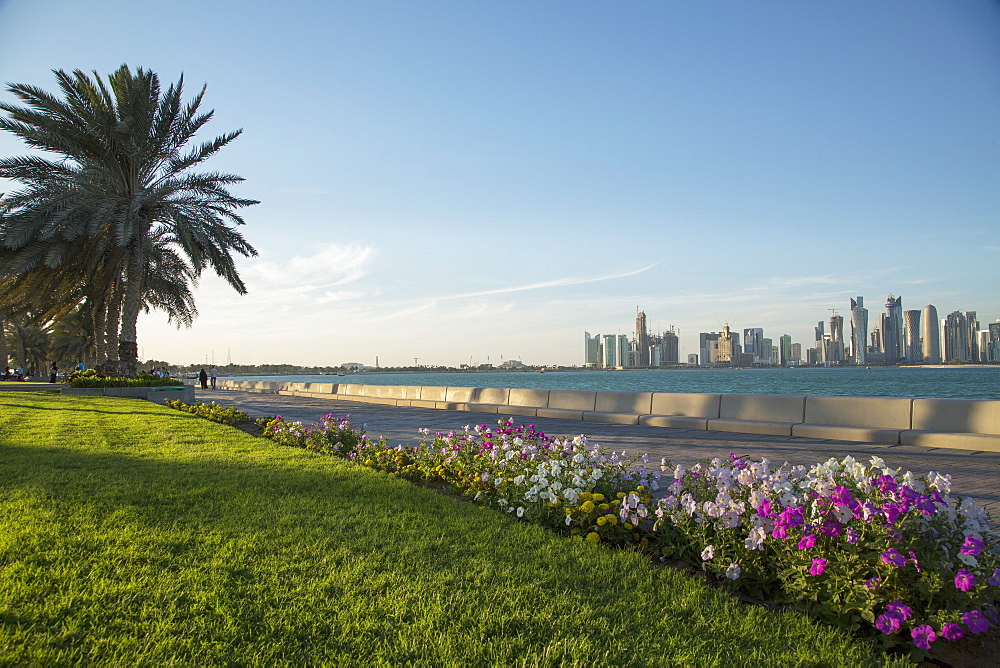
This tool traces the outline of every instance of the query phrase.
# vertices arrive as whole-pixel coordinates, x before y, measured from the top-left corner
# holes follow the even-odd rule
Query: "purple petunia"
[[[809,574],[813,576],[817,576],[824,573],[827,562],[827,560],[823,558],[815,558],[812,560],[812,564],[809,570]]]
[[[816,538],[815,534],[808,534],[810,535],[803,536],[798,543],[798,549],[803,550],[808,549],[814,547],[816,542]]]
[[[881,615],[876,619],[875,626],[882,633],[888,635],[894,633],[900,629],[903,620],[901,615],[896,612],[888,612]]]
[[[859,540],[860,536],[859,532],[853,527],[846,527],[845,534],[847,542],[851,544],[857,544]]]
[[[893,612],[897,612],[901,614],[903,619],[907,619],[913,615],[912,608],[901,601],[897,600],[891,602],[886,605],[886,610]]]
[[[916,627],[912,629],[911,634],[915,647],[929,651],[931,643],[937,639],[937,635],[932,627],[925,624]]]
[[[884,563],[900,567],[904,566],[907,560],[894,548],[889,548],[891,549],[881,552],[881,559]]]
[[[954,580],[955,587],[963,592],[967,592],[971,590],[975,587],[975,579],[973,574],[966,569],[962,568],[957,573]]]
[[[997,568],[994,572],[992,576],[987,580],[988,584],[995,586],[1000,586],[1000,568]]]
[[[961,554],[972,556],[974,557],[979,555],[981,551],[985,546],[983,539],[978,539],[972,535],[968,535],[960,550]]]
[[[967,613],[964,613],[962,618],[971,633],[976,634],[983,633],[989,629],[989,623],[986,619],[981,611],[977,610],[973,610]]]
[[[951,641],[956,641],[964,637],[964,632],[959,624],[949,622],[949,623],[944,624],[941,630],[941,636]]]

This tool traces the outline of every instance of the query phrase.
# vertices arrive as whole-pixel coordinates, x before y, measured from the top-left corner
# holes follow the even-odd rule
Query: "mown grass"
[[[651,566],[644,557],[568,539],[341,460],[286,447],[141,400],[0,392],[0,664],[215,664],[280,665],[321,664],[550,665],[861,665],[885,662],[869,646],[797,614],[781,614],[741,604],[683,574]]]

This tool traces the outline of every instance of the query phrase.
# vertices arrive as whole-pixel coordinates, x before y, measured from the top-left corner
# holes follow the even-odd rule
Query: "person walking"
[[[199,375],[199,379],[201,387],[204,391],[208,389],[208,375],[204,369],[201,369]]]
[[[211,389],[216,390],[217,380],[219,373],[218,369],[215,367],[213,367],[210,372]]]
[[[50,372],[49,381],[51,383],[56,383],[58,371],[57,363],[53,363],[49,371]]]

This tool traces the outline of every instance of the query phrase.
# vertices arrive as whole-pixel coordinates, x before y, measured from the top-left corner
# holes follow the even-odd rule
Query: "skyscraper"
[[[661,344],[661,364],[675,364],[679,362],[679,338],[672,325],[671,328],[663,333]]]
[[[764,337],[762,328],[747,328],[743,330],[743,352],[753,355],[753,363],[769,363],[770,360],[764,360],[762,347]]]
[[[882,318],[882,342],[885,355],[885,363],[891,365],[898,363],[903,356],[903,329],[901,297],[896,297],[891,294],[887,297],[886,312]]]
[[[845,358],[844,342],[843,337],[843,317],[835,313],[830,316],[830,339],[826,349],[826,361],[831,362],[843,362]]]
[[[920,341],[920,336],[921,332],[920,328],[921,310],[906,310],[904,313],[904,353],[909,362],[919,362],[922,358],[922,353]]]
[[[779,364],[783,365],[787,365],[792,358],[792,340],[790,335],[785,334],[780,337],[780,347]]]
[[[966,363],[972,362],[972,343],[970,339],[970,329],[966,315],[958,310],[949,314],[944,321],[943,331],[944,337],[944,359],[949,362],[955,360]]]
[[[585,366],[600,366],[600,334],[593,337],[587,332],[585,332]]]
[[[635,326],[635,340],[637,356],[636,359],[636,366],[641,367],[646,367],[650,366],[649,351],[650,344],[646,320],[646,314],[642,311],[638,311]]]
[[[718,341],[721,335],[715,331],[709,333],[703,332],[699,334],[699,352],[702,365],[714,364],[717,360],[718,346]]]
[[[941,364],[941,354],[940,325],[936,309],[933,305],[929,304],[923,308],[922,321],[922,340],[921,344],[923,361],[928,364]]]
[[[858,296],[856,300],[851,298],[851,346],[854,363],[858,365],[865,365],[868,334],[868,313],[867,309],[863,307],[863,297]]]

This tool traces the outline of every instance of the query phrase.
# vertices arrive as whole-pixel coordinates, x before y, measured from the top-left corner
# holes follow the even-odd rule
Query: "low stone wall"
[[[192,405],[195,400],[194,385],[184,385],[182,386],[144,387],[80,388],[63,388],[60,393],[72,395],[127,397],[140,398],[164,405],[166,399],[179,400]]]
[[[829,397],[809,396],[635,392],[600,392],[506,388],[395,386],[351,384],[314,384],[221,380],[219,388],[417,407],[490,413],[508,416],[547,417],[606,423],[790,436],[1000,452],[1000,401],[882,397]]]

